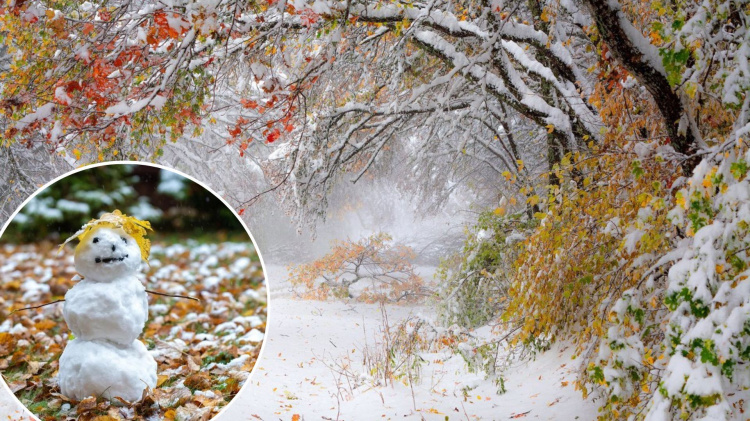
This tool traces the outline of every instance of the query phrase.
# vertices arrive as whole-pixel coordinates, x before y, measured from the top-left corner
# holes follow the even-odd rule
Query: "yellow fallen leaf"
[[[169,379],[169,376],[165,375],[159,375],[157,378],[157,387],[161,386],[165,381]]]

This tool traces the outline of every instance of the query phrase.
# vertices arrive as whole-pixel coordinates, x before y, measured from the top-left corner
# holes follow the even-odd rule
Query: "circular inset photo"
[[[81,169],[55,180],[31,197],[5,226],[0,239],[0,368],[7,387],[32,414],[43,420],[76,420],[160,419],[207,420],[218,414],[233,398],[247,380],[259,356],[265,332],[268,298],[262,262],[251,236],[235,212],[214,193],[186,176],[159,166],[137,163],[110,163]]]

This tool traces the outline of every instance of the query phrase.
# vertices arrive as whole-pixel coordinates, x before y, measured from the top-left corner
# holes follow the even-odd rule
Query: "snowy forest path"
[[[411,388],[397,381],[387,386],[372,386],[372,381],[366,373],[361,374],[364,345],[373,346],[380,337],[382,317],[378,304],[351,304],[334,301],[297,300],[285,292],[284,267],[266,266],[267,277],[271,291],[267,337],[258,365],[237,400],[220,415],[219,420],[239,419],[288,420],[295,414],[304,414],[306,419],[409,419],[444,420],[446,415],[451,419],[478,419],[491,420],[517,418],[532,419],[565,419],[562,414],[569,414],[571,419],[590,420],[596,418],[597,406],[590,400],[583,400],[580,391],[574,390],[573,381],[576,376],[571,348],[556,346],[533,361],[512,367],[505,376],[506,393],[498,395],[496,386],[481,374],[469,373],[462,358],[458,355],[426,354],[444,362],[427,361],[423,363],[420,383]],[[386,305],[389,323],[394,325],[412,315],[432,318],[435,311],[426,306],[408,306]],[[342,365],[353,374],[360,374],[359,380],[341,375]]]

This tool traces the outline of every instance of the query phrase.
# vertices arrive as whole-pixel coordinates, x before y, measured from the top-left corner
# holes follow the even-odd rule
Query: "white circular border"
[[[225,199],[210,188],[193,177],[175,169],[159,164],[136,161],[110,161],[86,165],[63,174],[46,183],[27,198],[22,203],[10,216],[0,231],[0,238],[16,216],[34,197],[55,183],[71,175],[93,168],[112,165],[140,165],[154,167],[175,173],[194,182],[212,194],[226,206],[238,220],[249,236],[260,261],[263,272],[266,291],[266,326],[264,330],[264,336],[256,362],[244,383],[233,399],[222,408],[211,420],[217,420],[226,409],[239,398],[243,391],[250,382],[252,376],[261,360],[265,348],[269,325],[271,300],[266,267],[261,252],[253,235],[243,220],[233,207],[228,204]],[[11,395],[20,406],[37,421],[42,421],[24,405],[10,389],[3,376],[0,376],[0,380],[4,391]]]

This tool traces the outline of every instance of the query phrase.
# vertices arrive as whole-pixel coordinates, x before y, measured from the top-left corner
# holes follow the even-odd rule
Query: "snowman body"
[[[154,388],[156,384],[156,363],[142,342],[137,339],[144,327],[148,316],[148,306],[146,290],[136,275],[141,263],[141,251],[136,241],[122,229],[106,227],[95,227],[82,238],[75,255],[75,268],[85,278],[68,291],[65,296],[64,317],[75,338],[68,343],[59,361],[58,381],[62,394],[72,399],[81,400],[89,396],[102,396],[109,399],[118,397],[131,402],[140,399],[146,387]]]

